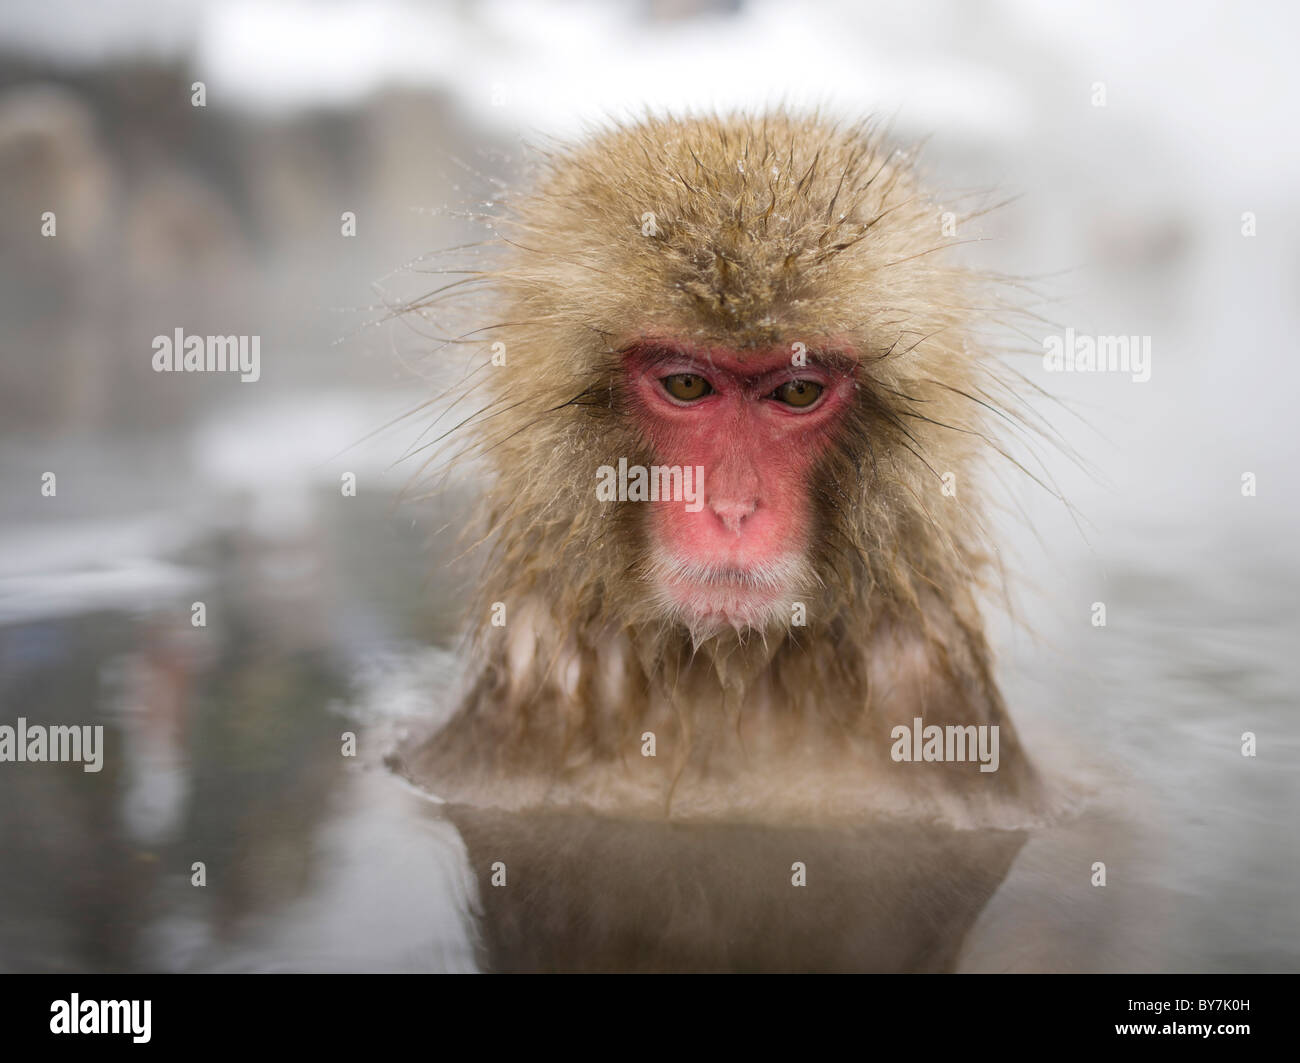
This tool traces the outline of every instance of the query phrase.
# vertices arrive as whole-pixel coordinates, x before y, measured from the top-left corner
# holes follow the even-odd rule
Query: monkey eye
[[[824,389],[822,385],[809,380],[792,380],[782,385],[775,390],[770,397],[791,407],[802,408],[810,406],[817,401]]]
[[[669,395],[680,401],[691,402],[710,394],[713,390],[707,380],[700,376],[692,374],[676,374],[663,378],[662,383]]]

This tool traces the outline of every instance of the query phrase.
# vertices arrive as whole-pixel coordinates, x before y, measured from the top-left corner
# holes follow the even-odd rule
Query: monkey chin
[[[735,564],[693,561],[658,551],[651,569],[651,581],[658,606],[668,617],[688,628],[695,644],[729,632],[741,637],[787,629],[797,597],[793,589],[817,583],[805,558],[791,553],[757,563]]]

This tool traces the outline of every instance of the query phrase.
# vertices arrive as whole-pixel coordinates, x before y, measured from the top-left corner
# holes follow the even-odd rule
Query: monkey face
[[[854,374],[838,359],[792,359],[787,349],[750,352],[672,345],[638,345],[624,355],[625,387],[633,420],[658,466],[694,471],[693,498],[659,497],[647,510],[651,591],[666,613],[702,635],[721,628],[762,629],[789,619],[791,603],[818,583],[809,560],[814,518],[812,483],[815,468],[855,396]]]

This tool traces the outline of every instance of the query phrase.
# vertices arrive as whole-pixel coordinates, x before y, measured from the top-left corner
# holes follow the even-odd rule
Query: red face
[[[665,607],[697,631],[720,627],[759,628],[789,615],[789,604],[816,583],[807,556],[814,516],[811,495],[813,470],[854,395],[854,377],[847,365],[807,356],[806,365],[796,365],[790,349],[751,352],[644,345],[624,356],[633,416],[659,465],[702,468],[702,494],[693,505],[679,499],[652,502],[650,532],[655,590]]]

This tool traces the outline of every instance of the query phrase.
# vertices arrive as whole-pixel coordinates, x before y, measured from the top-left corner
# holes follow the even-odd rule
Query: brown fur
[[[507,363],[477,372],[479,407],[459,432],[489,478],[481,543],[483,572],[467,690],[452,723],[402,760],[405,773],[451,800],[507,808],[585,808],[633,815],[804,820],[889,810],[957,820],[1034,804],[1039,787],[997,693],[978,603],[990,565],[982,528],[978,465],[999,447],[992,433],[1010,394],[981,338],[992,296],[982,278],[948,261],[940,207],[919,191],[911,157],[891,150],[870,126],[841,127],[819,118],[772,115],[648,120],[549,154],[533,187],[497,221],[499,259],[470,283],[490,291],[492,317],[472,331],[474,342],[506,344]],[[808,626],[699,638],[657,614],[645,583],[644,506],[595,502],[595,468],[621,458],[654,462],[624,413],[620,353],[641,339],[658,335],[745,351],[804,342],[810,353],[857,351],[858,399],[813,486],[818,521],[810,553],[821,586],[799,589],[808,604]],[[929,723],[999,724],[1002,768],[986,775],[973,764],[894,764],[890,728],[919,714]],[[507,605],[505,628],[487,624],[493,602]],[[655,733],[657,757],[640,755],[644,732]],[[956,475],[957,497],[941,492],[942,475]],[[658,231],[641,234],[647,211]]]

